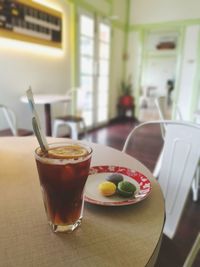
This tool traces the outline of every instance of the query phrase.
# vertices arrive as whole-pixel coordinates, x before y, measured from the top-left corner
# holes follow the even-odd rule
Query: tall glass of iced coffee
[[[70,232],[77,228],[81,223],[83,212],[83,204],[84,206],[83,194],[84,188],[89,172],[92,150],[90,147],[80,142],[70,142],[49,144],[48,152],[44,153],[39,147],[35,151],[35,156],[42,192],[44,204],[48,220],[54,232]]]

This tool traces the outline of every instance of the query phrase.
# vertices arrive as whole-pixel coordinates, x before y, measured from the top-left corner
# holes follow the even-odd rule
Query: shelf
[[[176,55],[177,49],[176,49],[178,41],[178,35],[179,33],[175,31],[166,31],[160,32],[151,32],[147,33],[146,38],[146,43],[145,48],[147,56],[156,57],[175,57]],[[160,45],[160,49],[156,48]]]

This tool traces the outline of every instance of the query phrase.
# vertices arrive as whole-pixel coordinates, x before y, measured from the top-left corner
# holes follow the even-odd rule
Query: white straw
[[[34,99],[33,94],[30,86],[29,88],[26,92],[26,93],[31,109],[33,115],[32,122],[34,132],[37,138],[41,148],[44,152],[48,150],[48,146],[46,138],[42,130],[41,125],[38,114],[35,107]]]

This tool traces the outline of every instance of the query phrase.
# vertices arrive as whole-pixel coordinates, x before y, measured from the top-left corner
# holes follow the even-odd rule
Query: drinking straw
[[[42,151],[45,153],[48,151],[48,146],[46,138],[42,130],[40,120],[37,112],[35,106],[34,99],[31,87],[29,87],[29,88],[26,92],[26,93],[28,100],[32,113],[33,117],[32,118],[32,122],[33,130],[38,141]]]

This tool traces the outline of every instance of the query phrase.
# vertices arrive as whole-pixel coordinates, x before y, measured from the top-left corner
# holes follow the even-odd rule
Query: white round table
[[[44,105],[45,115],[46,133],[47,136],[51,136],[52,135],[52,131],[51,122],[52,124],[51,115],[51,105],[57,103],[66,102],[70,102],[71,100],[71,98],[66,94],[67,95],[57,94],[34,94],[34,100],[35,104],[40,105]],[[28,103],[28,101],[27,96],[23,96],[19,99],[24,103]]]

